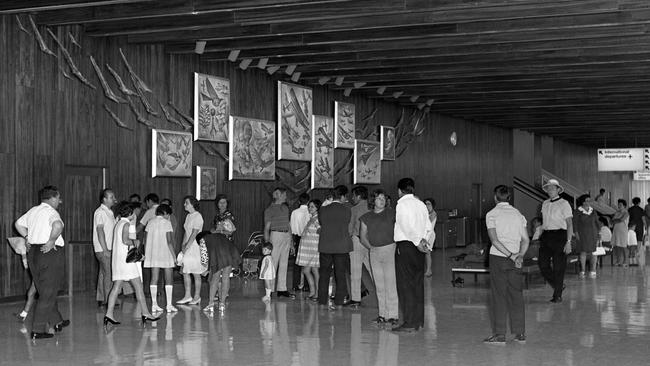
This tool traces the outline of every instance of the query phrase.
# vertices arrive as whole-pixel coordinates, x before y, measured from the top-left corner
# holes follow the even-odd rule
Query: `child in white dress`
[[[159,270],[163,267],[165,276],[166,310],[170,312],[178,311],[172,304],[173,282],[172,271],[175,266],[175,253],[173,241],[173,228],[170,220],[169,220],[172,210],[170,206],[162,204],[155,209],[156,216],[148,220],[146,227],[144,231],[145,253],[144,268],[151,268],[150,292],[152,304],[152,312],[162,312],[163,309],[158,306],[157,301]]]
[[[633,265],[637,265],[637,246],[638,244],[635,230],[637,226],[634,224],[628,224],[628,252],[629,264]]]
[[[264,256],[261,266],[260,274],[259,278],[264,280],[265,284],[265,296],[261,299],[266,302],[270,301],[270,296],[273,288],[273,284],[275,277],[275,267],[272,260],[271,254],[273,246],[270,242],[266,242],[263,246],[262,252]]]

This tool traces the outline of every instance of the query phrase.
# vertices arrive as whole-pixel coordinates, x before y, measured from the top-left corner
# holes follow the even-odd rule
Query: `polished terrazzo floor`
[[[480,277],[477,284],[467,275],[465,288],[451,288],[447,254],[434,253],[435,275],[426,281],[425,330],[412,334],[398,334],[379,328],[370,322],[376,315],[376,308],[326,310],[300,296],[295,300],[274,300],[268,306],[262,302],[263,286],[260,281],[235,279],[226,312],[207,315],[197,306],[184,306],[175,314],[163,314],[159,323],[142,327],[136,318],[138,314],[135,300],[126,300],[115,316],[123,323],[105,331],[102,325],[103,314],[90,293],[77,294],[72,298],[60,298],[62,313],[73,323],[53,339],[32,341],[27,335],[29,331],[11,315],[22,308],[22,303],[0,304],[0,365],[41,364],[60,365],[430,365],[648,365],[650,361],[650,309],[648,305],[648,271],[637,267],[626,268],[605,266],[597,279],[580,279],[573,273],[568,274],[564,303],[556,305],[548,303],[552,291],[537,278],[525,292],[528,343],[523,345],[510,342],[504,346],[484,345],[481,340],[490,333],[487,307],[487,276]],[[181,297],[182,283],[175,287],[175,300]],[[207,284],[202,291],[207,297]]]

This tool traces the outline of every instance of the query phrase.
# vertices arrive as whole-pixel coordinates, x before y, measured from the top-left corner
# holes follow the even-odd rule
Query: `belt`
[[[287,230],[271,230],[271,232],[287,233],[289,232],[288,228]]]

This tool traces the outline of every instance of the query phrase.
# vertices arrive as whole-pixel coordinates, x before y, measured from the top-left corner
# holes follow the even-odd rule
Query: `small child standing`
[[[260,274],[259,278],[264,280],[265,286],[265,296],[261,300],[267,302],[272,298],[270,298],[273,287],[273,283],[275,278],[275,267],[272,260],[271,254],[273,249],[273,245],[268,242],[263,244],[262,252],[264,256],[261,266]]]
[[[176,264],[174,259],[176,258],[173,241],[173,230],[170,218],[172,211],[171,207],[162,203],[155,210],[156,217],[149,220],[146,227],[143,240],[145,243],[145,253],[144,268],[151,268],[151,273],[150,292],[152,303],[152,312],[160,312],[164,310],[157,305],[157,295],[159,272],[161,267],[164,271],[165,278],[166,308],[167,312],[174,312],[178,310],[172,305],[173,283],[172,271]]]
[[[637,246],[638,244],[636,236],[636,225],[631,222],[628,226],[628,256],[630,265],[636,265],[637,263],[636,257],[637,253]]]

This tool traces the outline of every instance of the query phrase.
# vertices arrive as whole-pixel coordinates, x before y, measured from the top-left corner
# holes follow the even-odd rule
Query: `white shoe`
[[[184,298],[176,302],[178,304],[186,304],[193,300],[192,299],[191,297],[187,298]]]
[[[579,274],[579,278],[583,279],[584,277],[585,279],[585,272],[580,272]]]
[[[207,306],[203,308],[203,311],[206,312],[213,312],[214,310],[214,304],[208,304]]]
[[[597,273],[594,271],[593,271],[589,273],[589,277],[591,278],[595,278],[597,277]]]
[[[177,308],[172,305],[168,305],[166,308],[166,310],[168,313],[171,312],[177,312],[178,310]]]
[[[270,296],[264,296],[263,298],[262,296],[262,301],[265,302],[270,302],[271,299]]]
[[[163,310],[162,308],[157,305],[152,305],[152,307],[151,312],[153,313],[162,312]]]

